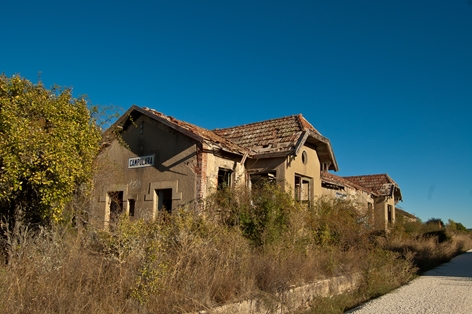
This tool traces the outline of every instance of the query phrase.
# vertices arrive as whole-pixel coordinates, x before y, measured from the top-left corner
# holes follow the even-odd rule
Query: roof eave
[[[116,122],[109,127],[105,133],[109,133],[117,128],[123,128],[130,119],[135,120],[140,115],[144,115],[154,120],[158,121],[167,126],[188,136],[199,142],[203,142],[203,138],[165,119],[149,111],[139,107],[135,105],[132,105]],[[138,113],[138,115],[135,114]]]
[[[135,105],[132,105],[129,109],[116,120],[103,134],[104,136],[108,134],[118,128],[119,129],[123,128],[124,125],[131,115],[133,111],[140,108]]]
[[[296,145],[303,145],[307,142],[313,145],[315,145],[318,157],[322,163],[330,163],[328,170],[339,171],[339,167],[330,142],[329,139],[311,130],[306,130],[307,136],[301,141]],[[298,146],[298,150],[300,149]]]
[[[394,195],[395,199],[399,201],[403,201],[401,190],[397,185],[396,185],[394,189]]]
[[[293,154],[294,150],[287,150],[285,151],[270,152],[260,153],[255,153],[250,156],[250,158],[255,159],[275,158],[281,157],[285,157],[289,155]]]
[[[191,132],[184,128],[170,121],[155,114],[150,111],[140,108],[136,106],[137,110],[138,111],[152,119],[153,119],[171,128],[189,137],[203,144],[204,138],[192,132]]]

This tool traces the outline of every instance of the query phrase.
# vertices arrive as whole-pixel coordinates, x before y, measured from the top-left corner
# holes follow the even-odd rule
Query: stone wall
[[[354,289],[359,285],[361,278],[361,273],[346,275],[335,277],[299,287],[294,287],[275,296],[262,297],[257,299],[247,300],[218,307],[208,310],[199,312],[198,314],[250,314],[283,313],[289,313],[296,310],[305,309],[309,307],[312,301],[319,297],[328,297],[348,292]]]

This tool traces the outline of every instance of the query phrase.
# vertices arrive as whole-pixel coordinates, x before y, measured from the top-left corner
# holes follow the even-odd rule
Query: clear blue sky
[[[0,71],[10,76],[16,73],[37,83],[38,73],[46,86],[58,85],[72,87],[75,97],[86,93],[94,104],[119,106],[123,111],[133,104],[150,107],[169,115],[210,129],[230,126],[301,113],[325,136],[330,139],[340,167],[339,176],[387,173],[400,185],[404,199],[400,206],[425,221],[430,218],[452,219],[472,229],[472,0],[445,0],[385,1],[369,0],[291,1],[198,1],[99,1],[38,1],[26,0],[2,2],[0,17],[1,40],[0,49]]]

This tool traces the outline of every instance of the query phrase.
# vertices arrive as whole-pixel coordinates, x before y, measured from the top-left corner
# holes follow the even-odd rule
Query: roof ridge
[[[267,158],[287,156],[296,152],[295,149],[307,141],[311,144],[316,145],[321,144],[317,148],[318,156],[320,160],[328,160],[331,164],[329,169],[337,171],[338,169],[336,161],[329,140],[321,135],[301,114],[269,119],[221,129],[208,129],[173,117],[151,108],[133,105],[130,109],[115,122],[114,126],[129,120],[128,116],[131,116],[134,112],[146,115],[152,119],[155,119],[168,126],[200,142],[206,142],[216,146],[225,151],[232,153],[244,155],[248,154],[252,157],[257,158]]]
[[[374,174],[360,175],[344,176],[342,177],[347,178],[353,178],[370,177],[374,177],[385,176],[392,181],[393,181],[390,176],[386,173],[380,173],[378,174]]]
[[[361,175],[351,176],[344,176],[345,178],[362,177],[368,177],[381,176],[385,176],[390,183],[392,183],[397,186],[399,185],[387,174],[389,173],[380,173],[378,174]]]
[[[362,175],[346,176],[343,177],[359,177],[372,176],[385,175],[389,175],[386,173],[379,173],[377,174],[370,174]]]
[[[157,116],[175,124],[178,126],[183,127],[181,124],[187,125],[188,126],[197,128],[206,132],[210,132],[215,135],[225,140],[227,140],[226,138],[214,132],[214,131],[186,121],[178,119],[170,115],[167,115],[161,112],[151,108],[145,107],[142,108],[145,109],[145,110]]]
[[[299,115],[295,114],[292,114],[294,115],[291,115],[275,118],[253,122],[248,123],[239,125],[231,126],[233,127],[218,128],[212,129],[216,131],[231,129],[243,127],[245,127],[262,123],[266,123],[268,122],[280,120],[290,118],[295,118]]]
[[[321,135],[321,133],[305,118],[301,113],[297,115],[297,119],[299,124],[302,129],[306,131],[308,129],[314,131],[319,134]]]
[[[386,190],[388,187],[389,191],[391,186],[395,187],[399,190],[399,186],[388,174],[384,173],[382,174],[359,175],[357,176],[344,176],[345,179],[356,183],[362,186],[370,188],[375,191],[383,195],[386,195],[392,193]]]

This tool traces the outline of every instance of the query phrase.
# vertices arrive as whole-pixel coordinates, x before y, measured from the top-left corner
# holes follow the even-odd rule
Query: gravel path
[[[463,313],[472,314],[472,250],[469,251],[456,257],[449,262],[427,272],[407,285],[377,299],[371,301],[355,309],[348,312],[357,314],[372,313],[380,314],[387,313]]]

